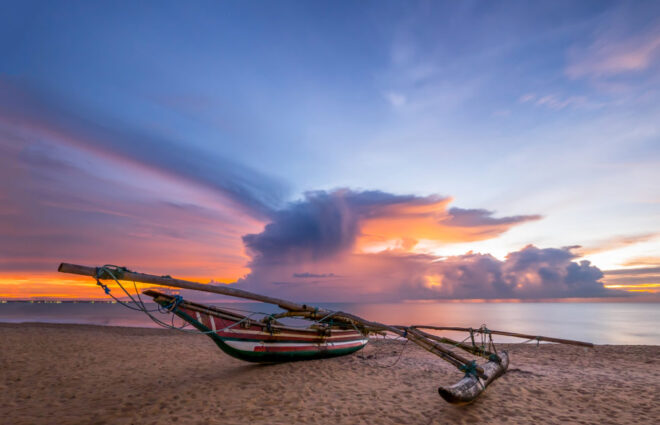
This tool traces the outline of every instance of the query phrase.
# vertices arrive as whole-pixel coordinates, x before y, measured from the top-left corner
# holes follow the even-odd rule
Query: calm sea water
[[[660,304],[656,303],[446,303],[420,304],[333,304],[319,305],[328,309],[350,312],[370,320],[399,325],[421,324],[443,326],[479,327],[482,323],[493,329],[587,341],[599,344],[631,344],[660,345]],[[118,304],[93,303],[56,304],[0,303],[0,322],[37,322],[91,324],[112,326],[157,327],[144,313],[132,311]],[[239,303],[235,304],[216,304],[221,306],[268,313],[277,311],[276,307],[258,303]],[[498,337],[496,341],[505,342],[514,340]]]

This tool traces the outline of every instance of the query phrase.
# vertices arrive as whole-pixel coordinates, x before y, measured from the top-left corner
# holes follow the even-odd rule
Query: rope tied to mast
[[[171,302],[166,306],[164,307],[170,312],[174,312],[177,308],[183,301],[183,297],[180,295],[174,295],[174,296]]]
[[[178,330],[184,332],[194,332],[183,328],[187,326],[187,322],[179,327],[164,322],[155,317],[152,312],[172,312],[184,301],[182,296],[178,295],[174,296],[172,302],[167,307],[168,310],[162,310],[163,306],[159,305],[153,310],[148,309],[144,303],[137,289],[137,284],[133,282],[135,290],[135,297],[123,286],[119,280],[122,276],[121,273],[131,271],[125,267],[121,267],[113,265],[106,265],[96,268],[94,277],[97,281],[97,285],[103,288],[108,295],[119,304],[131,310],[139,311],[144,313],[156,324],[164,328]],[[100,278],[107,278],[107,276],[114,281],[130,300],[134,305],[122,300],[113,295],[108,285],[101,282]],[[214,333],[214,331],[202,332],[203,333]]]
[[[111,290],[110,289],[106,284],[102,283],[100,279],[102,275],[102,272],[105,271],[105,266],[101,267],[97,267],[96,270],[96,274],[95,278],[96,280],[96,284],[102,288],[104,290],[105,294],[110,295]]]

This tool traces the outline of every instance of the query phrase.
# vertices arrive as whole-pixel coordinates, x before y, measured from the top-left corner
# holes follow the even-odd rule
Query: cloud
[[[626,268],[610,270],[604,272],[605,277],[604,282],[607,288],[623,290],[634,292],[641,292],[656,293],[660,292],[660,266],[653,267],[633,268]]]
[[[138,165],[212,190],[253,216],[259,218],[264,218],[281,206],[288,192],[287,186],[277,179],[213,153],[193,147],[189,140],[179,140],[144,131],[91,112],[87,109],[52,94],[6,80],[0,79],[0,125],[15,134],[34,141],[46,139],[88,151],[100,156]]]
[[[622,275],[628,276],[647,275],[660,275],[660,266],[656,267],[632,268],[617,269],[611,270],[607,270],[604,272],[607,276]]]
[[[304,301],[399,301],[403,299],[528,298],[599,297],[614,293],[605,289],[601,281],[603,273],[587,261],[576,262],[574,247],[541,249],[531,245],[510,254],[502,261],[488,254],[468,253],[464,255],[442,258],[413,251],[414,243],[401,244],[376,250],[365,249],[365,244],[375,241],[428,239],[449,243],[492,238],[516,225],[541,218],[535,214],[495,218],[492,211],[481,209],[447,208],[452,199],[435,195],[426,197],[392,194],[376,191],[340,190],[308,192],[303,199],[278,212],[261,233],[245,235],[243,239],[251,258],[251,273],[237,283],[243,288]],[[309,278],[291,282],[290,277]]]
[[[327,278],[336,277],[338,276],[333,273],[314,273],[305,272],[301,273],[293,273],[292,277],[297,278]]]
[[[528,221],[538,220],[542,218],[540,215],[522,215],[498,218],[493,217],[494,212],[483,209],[463,209],[454,207],[449,210],[450,218],[444,222],[447,224],[460,227],[499,226],[503,226],[519,224]]]
[[[611,80],[629,77],[640,78],[643,72],[654,72],[660,56],[660,23],[658,2],[620,2],[606,10],[593,21],[586,36],[577,38],[568,51],[565,72],[567,76],[574,79],[587,78],[594,80]]]
[[[390,104],[394,107],[400,107],[405,105],[407,101],[407,99],[405,95],[399,93],[393,92],[387,92],[386,94],[385,92],[385,97]]]
[[[580,254],[583,256],[591,255],[603,252],[611,251],[652,240],[660,235],[657,233],[642,233],[644,234],[624,235],[615,236],[605,240],[600,241],[594,244],[580,248]]]
[[[603,276],[602,272],[587,261],[575,262],[576,255],[566,248],[540,248],[530,245],[518,251],[509,253],[503,262],[487,254],[470,253],[434,262],[428,267],[432,277],[415,289],[419,298],[511,298],[532,299],[578,297],[592,297],[607,296],[607,291],[600,280]]]
[[[477,299],[533,299],[620,296],[620,292],[606,289],[601,281],[603,273],[587,261],[575,262],[576,255],[566,248],[538,248],[531,245],[510,254],[502,261],[488,254],[472,253],[440,259],[431,255],[388,251],[371,254],[347,254],[336,258],[304,263],[304,267],[311,270],[332,268],[338,276],[330,281],[317,280],[307,283],[298,283],[289,290],[281,284],[289,275],[291,269],[301,265],[282,264],[260,265],[238,284],[250,289],[302,301],[368,301],[395,302],[404,300]]]
[[[631,259],[627,261],[622,264],[624,266],[653,266],[660,265],[660,257],[646,256],[644,257],[636,257]]]
[[[0,125],[0,214],[0,275],[22,276],[29,280],[34,273],[55,272],[58,262],[69,261],[85,264],[100,264],[111,262],[161,274],[165,263],[169,273],[185,276],[210,276],[231,281],[245,274],[247,257],[242,253],[241,235],[258,229],[262,224],[216,202],[204,202],[206,198],[197,196],[190,186],[164,179],[157,173],[146,173],[139,166],[131,167],[67,145],[7,134]],[[21,294],[29,294],[33,284],[29,283],[20,288]],[[82,288],[71,286],[69,296],[82,293]]]
[[[569,64],[566,69],[566,73],[570,78],[593,77],[605,77],[646,70],[655,62],[660,54],[660,31],[657,27],[644,33],[621,39],[609,36],[602,36],[594,40],[589,46],[573,49],[569,56]]]
[[[394,242],[409,250],[420,238],[443,242],[461,242],[493,238],[514,226],[540,217],[536,215],[493,218],[492,212],[484,210],[446,209],[452,199],[435,195],[423,197],[411,195],[396,195],[378,191],[353,191],[346,188],[332,191],[318,191],[306,193],[303,199],[273,214],[273,219],[261,233],[244,235],[243,240],[248,251],[253,256],[252,265],[314,261],[358,250],[369,251],[381,245]]]
[[[561,110],[570,107],[574,107],[597,106],[589,103],[587,98],[583,96],[569,96],[565,97],[557,94],[539,95],[532,93],[522,95],[519,99],[519,103],[529,103],[539,107],[543,107],[555,110]]]

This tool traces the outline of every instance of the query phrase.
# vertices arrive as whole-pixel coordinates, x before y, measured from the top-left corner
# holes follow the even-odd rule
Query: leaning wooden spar
[[[136,288],[136,300],[122,285],[120,281],[130,281],[183,289],[197,290],[277,305],[285,311],[258,319],[228,310],[184,300],[180,295],[170,295],[151,289],[144,291],[143,295],[151,297],[160,308],[181,318],[212,339],[222,351],[241,360],[270,363],[323,358],[350,354],[359,350],[367,344],[369,334],[388,332],[395,334],[442,358],[466,374],[457,384],[438,388],[439,394],[449,403],[462,404],[472,402],[496,379],[507,371],[509,363],[508,354],[504,351],[497,351],[491,336],[495,334],[592,347],[590,343],[488,330],[484,325],[480,328],[444,328],[425,326],[409,326],[389,325],[370,321],[346,312],[328,310],[249,292],[226,285],[203,284],[164,276],[158,276],[134,272],[123,267],[111,266],[94,267],[63,263],[58,268],[59,272],[90,276],[111,296],[116,299],[103,281],[114,280],[138,308],[160,324],[165,324],[153,316],[143,303]],[[427,332],[423,330],[448,330],[469,332],[471,344],[456,341]],[[312,324],[304,329],[288,326],[282,321],[289,317],[308,319]],[[488,360],[481,365],[453,351],[448,346],[462,350]],[[481,339],[481,344],[476,344],[475,335]]]

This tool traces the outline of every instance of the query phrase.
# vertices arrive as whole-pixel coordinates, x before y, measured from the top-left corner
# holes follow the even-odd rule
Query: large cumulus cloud
[[[322,260],[282,263],[260,264],[253,266],[252,273],[239,283],[251,290],[269,293],[303,301],[380,301],[466,299],[535,299],[599,297],[624,294],[604,288],[602,281],[603,273],[587,261],[576,261],[575,255],[568,249],[540,248],[531,245],[511,253],[502,261],[489,254],[471,253],[441,259],[432,255],[390,251],[375,253],[354,253]]]
[[[588,261],[575,262],[577,255],[571,252],[571,248],[540,248],[530,245],[509,254],[503,261],[488,254],[480,254],[470,253],[433,262],[429,266],[427,270],[431,278],[421,284],[415,285],[416,295],[420,298],[514,298],[531,299],[577,297],[600,297],[608,294],[601,281],[603,273]]]
[[[245,235],[242,239],[253,258],[253,265],[311,261],[344,254],[352,250],[360,237],[366,240],[413,239],[424,237],[442,241],[446,238],[464,238],[468,240],[482,240],[497,236],[513,226],[527,221],[540,219],[539,215],[523,215],[511,217],[494,218],[492,212],[484,210],[447,209],[450,198],[433,195],[429,196],[397,195],[379,191],[354,191],[347,189],[307,192],[302,200],[292,203],[286,208],[272,214],[273,219],[261,233]]]
[[[466,241],[492,238],[521,223],[538,219],[538,215],[523,215],[508,217],[494,217],[492,212],[480,209],[447,208],[452,199],[436,196],[395,195],[377,191],[364,192],[342,189],[329,192],[324,191],[307,193],[303,199],[278,212],[261,233],[247,235],[242,238],[252,259],[250,266],[252,272],[238,283],[250,289],[308,301],[343,301],[350,300],[373,301],[395,301],[407,299],[491,299],[514,298],[531,299],[577,297],[598,297],[613,293],[603,288],[601,271],[587,261],[575,261],[579,258],[572,248],[539,248],[531,245],[510,253],[503,261],[489,254],[473,253],[444,258],[413,251],[412,245],[377,251],[362,250],[360,239],[414,238],[425,237],[442,242]]]

